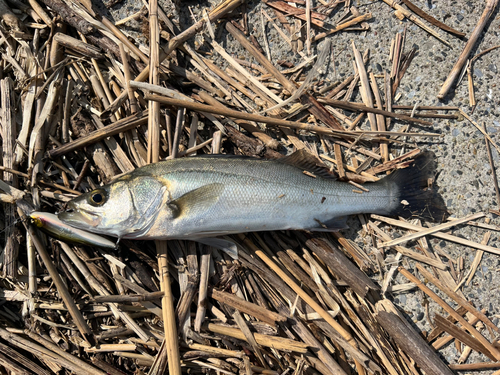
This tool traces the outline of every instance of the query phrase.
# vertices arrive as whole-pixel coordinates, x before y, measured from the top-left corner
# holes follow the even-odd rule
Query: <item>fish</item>
[[[96,246],[109,249],[115,249],[115,243],[105,238],[68,225],[60,220],[57,215],[45,212],[32,211],[28,216],[37,227],[51,236],[61,240],[76,243],[93,246]]]
[[[368,191],[360,193],[352,184],[334,179],[326,167],[318,165],[318,159],[303,149],[279,159],[270,160],[222,155],[205,155],[168,160],[140,167],[118,178],[109,184],[82,195],[68,202],[65,210],[57,215],[60,220],[68,225],[90,232],[128,239],[185,239],[214,244],[214,237],[239,233],[280,230],[336,231],[346,227],[346,218],[352,214],[371,213],[391,216],[416,217],[432,221],[442,221],[449,215],[443,200],[434,187],[430,188],[428,182],[435,177],[437,164],[435,156],[431,151],[423,151],[415,157],[409,167],[397,170],[376,182],[364,184]]]

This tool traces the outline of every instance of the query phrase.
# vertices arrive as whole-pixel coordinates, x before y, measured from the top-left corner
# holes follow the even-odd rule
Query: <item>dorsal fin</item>
[[[301,150],[296,151],[290,155],[284,157],[276,160],[276,161],[293,166],[302,170],[310,172],[317,176],[327,179],[337,179],[337,175],[333,172],[330,172],[328,168],[317,158],[308,152],[304,149],[299,149]]]

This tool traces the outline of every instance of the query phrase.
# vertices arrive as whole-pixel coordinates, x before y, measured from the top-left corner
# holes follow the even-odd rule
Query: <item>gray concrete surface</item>
[[[406,52],[413,46],[419,50],[403,79],[399,91],[402,95],[397,104],[446,105],[458,106],[470,114],[466,79],[461,83],[441,103],[436,96],[441,86],[457,59],[465,42],[445,32],[439,31],[451,44],[453,48],[449,48],[409,21],[401,21],[395,17],[391,8],[382,1],[374,2],[366,0],[352,2],[362,13],[371,12],[374,18],[369,21],[370,29],[366,32],[342,32],[332,36],[335,59],[334,63],[330,62],[322,78],[333,82],[353,73],[351,41],[353,40],[360,51],[370,50],[369,65],[376,75],[390,69],[389,54],[391,39],[407,27]],[[483,136],[469,121],[435,120],[430,128],[411,128],[416,131],[442,132],[443,138],[429,140],[419,139],[417,145],[432,150],[437,154],[440,172],[437,181],[449,209],[455,217],[461,217],[470,213],[498,209]],[[473,67],[477,106],[471,117],[481,125],[485,124],[493,139],[499,141],[500,127],[499,108],[500,100],[499,63],[500,49],[496,49],[477,60]],[[500,256],[485,254],[481,264],[471,284],[462,290],[478,309],[486,309],[493,322],[498,325],[500,316]],[[486,2],[480,0],[460,1],[414,0],[415,4],[436,18],[469,35],[473,30],[483,11]],[[393,296],[395,302],[419,328],[430,331],[431,327],[424,317],[424,297],[419,291]],[[293,54],[289,47],[269,24],[266,33],[271,48],[273,63],[282,58],[298,64],[301,60],[300,56]],[[500,43],[499,32],[500,22],[498,9],[473,51],[473,55]],[[456,259],[462,255],[467,270],[475,255],[475,250],[448,242],[432,239],[431,245],[442,249]],[[260,8],[266,6],[257,1],[249,1],[247,5],[250,29],[254,28],[254,35],[263,46],[260,19]],[[192,23],[188,6],[198,18],[202,9],[209,6],[209,2],[182,1],[180,24],[182,29]],[[142,2],[127,0],[111,9],[112,16],[117,20],[133,13],[141,8]],[[453,234],[479,242],[486,230],[466,226],[452,229]],[[238,44],[222,30],[218,41],[229,51],[238,55],[249,56]],[[367,238],[361,235],[359,225],[346,233],[368,252],[373,250]],[[460,355],[451,343],[441,352],[448,363],[455,363]],[[175,18],[179,15],[178,10],[168,1],[159,1],[164,9]],[[141,22],[131,22],[126,29],[132,33],[138,32]],[[499,248],[498,232],[493,232],[489,244]],[[473,353],[468,362],[488,361],[483,356]],[[430,302],[430,315],[443,312],[434,302]],[[341,8],[331,16],[334,21],[343,12]],[[495,163],[500,164],[498,153],[493,149]],[[408,282],[402,277],[397,276],[396,283]],[[500,224],[500,220],[490,214],[494,224]],[[313,0],[313,5],[318,5],[320,1]],[[480,375],[492,372],[475,372]],[[402,125],[397,124],[392,128],[396,129]],[[314,51],[319,46],[313,45]],[[366,122],[363,127],[368,130]],[[358,94],[356,100],[361,101]]]

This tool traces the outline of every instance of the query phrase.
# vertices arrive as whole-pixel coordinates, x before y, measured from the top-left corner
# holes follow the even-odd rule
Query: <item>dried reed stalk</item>
[[[485,214],[480,212],[480,213],[473,214],[468,216],[445,223],[426,229],[422,229],[418,232],[401,237],[397,239],[382,243],[379,247],[385,247],[392,246],[418,238],[427,235],[435,233],[466,222],[480,218],[485,216]]]
[[[490,246],[484,245],[478,243],[445,233],[441,232],[436,232],[434,233],[430,233],[432,236],[457,243],[470,247],[482,250],[496,254],[500,254],[500,250],[496,248]],[[389,224],[404,228],[411,230],[419,231],[423,228],[409,223],[398,220],[388,218],[377,215],[370,215],[373,219],[388,223]]]
[[[194,325],[194,330],[198,332],[201,330],[201,326],[205,318],[206,312],[208,289],[208,283],[210,267],[211,251],[212,250],[205,248],[201,256],[200,271],[200,281],[198,301],[198,305],[195,318]]]
[[[377,312],[375,316],[377,320],[381,325],[404,351],[409,354],[412,359],[424,370],[426,374],[446,374],[452,375],[451,371],[440,359],[437,355],[420,336],[410,329],[407,326],[397,315],[387,311],[384,311],[381,305],[377,305]]]
[[[446,311],[456,319],[463,326],[467,329],[472,336],[480,342],[487,351],[485,354],[493,359],[500,359],[500,352],[469,323],[463,318],[454,311],[449,305],[433,292],[418,279],[401,266],[397,269],[401,273],[408,279],[412,282],[416,283],[418,287],[442,307]]]
[[[156,241],[157,252],[158,256],[158,266],[160,274],[160,282],[161,288],[165,295],[162,299],[163,320],[165,336],[163,345],[165,346],[166,354],[168,358],[168,363],[169,373],[177,375],[181,375],[181,368],[177,330],[177,326],[175,320],[175,312],[173,302],[173,297],[171,287],[171,282],[170,273],[168,269],[167,252],[167,241]]]
[[[425,278],[431,282],[436,286],[450,298],[454,300],[457,304],[464,308],[470,313],[475,316],[480,320],[487,326],[498,333],[500,333],[500,329],[493,324],[487,317],[472,306],[470,304],[465,298],[461,297],[426,270],[421,265],[417,264],[416,266],[418,270]]]
[[[432,35],[440,41],[449,47],[451,47],[450,43],[444,39],[441,35],[434,30],[429,27],[411,12],[400,5],[390,0],[382,0],[387,4],[396,10],[395,15],[401,19],[405,17],[407,18],[425,31]]]
[[[371,19],[372,18],[372,14],[371,13],[367,13],[362,15],[355,17],[352,19],[334,27],[330,29],[325,32],[319,33],[314,37],[312,41],[315,42],[325,37],[333,34],[357,24]]]
[[[408,0],[403,0],[403,3],[413,12],[430,23],[442,29],[443,30],[455,35],[459,37],[465,37],[466,35],[465,33],[458,31],[447,25],[441,22],[419,8]]]
[[[13,90],[13,81],[8,77],[0,80],[1,108],[0,112],[2,119],[2,162],[4,167],[14,172],[17,167],[15,152],[16,125],[13,101],[14,101]],[[3,250],[3,273],[9,278],[14,280],[17,279],[18,269],[17,265],[19,245],[15,238],[19,231],[15,228],[16,217],[15,219],[16,208],[11,204],[5,202],[4,207],[5,233],[4,231],[5,241],[5,246]],[[18,179],[16,174],[4,172],[2,178],[4,182],[10,185],[15,189],[18,185]]]
[[[26,331],[25,333],[32,339],[37,342],[44,347],[50,350],[68,361],[73,363],[84,371],[88,374],[97,375],[102,375],[105,373],[100,371],[79,358],[72,355],[59,348],[56,344],[53,343],[39,335],[33,332]]]
[[[205,19],[202,19],[170,40],[166,48],[162,48],[159,57],[160,63],[168,57],[172,52],[186,41],[192,37],[202,29],[205,23]],[[240,0],[225,0],[210,12],[209,11],[208,19],[210,22],[214,22],[224,16],[238,7],[243,2]],[[149,74],[149,65],[136,77],[136,80],[141,82],[146,80]]]
[[[382,115],[388,117],[394,118],[405,121],[417,123],[422,125],[426,125],[430,126],[433,123],[426,121],[417,119],[413,117],[406,115],[388,111],[382,110],[383,109],[369,107],[358,103],[349,102],[331,99],[325,99],[321,98],[317,100],[322,103],[330,105],[334,107],[340,108],[352,111],[361,111],[376,114]]]
[[[123,44],[119,45],[121,57],[123,65],[124,76],[125,82],[125,88],[127,92],[130,105],[130,110],[131,114],[138,113],[139,109],[134,93],[129,83],[131,80],[131,76],[129,64],[129,59],[128,61],[129,55],[125,50]]]
[[[31,238],[51,277],[60,295],[68,309],[74,321],[85,340],[91,344],[95,342],[92,332],[86,322],[66,286],[62,280],[48,253],[38,237],[35,230],[32,225],[27,225],[28,232]],[[25,214],[18,208],[18,212],[21,217],[25,218]]]
[[[159,82],[159,34],[158,9],[158,4],[156,0],[149,0],[149,19],[150,31],[149,29],[150,40],[149,83],[157,86]],[[155,163],[159,161],[160,137],[160,107],[159,103],[150,101],[148,104],[149,113],[148,124],[148,163]]]
[[[434,317],[434,322],[437,327],[450,334],[450,340],[454,338],[460,341],[479,353],[483,353],[494,360],[494,358],[489,352],[479,341],[474,338],[470,336],[463,330],[459,328],[437,313]],[[472,325],[476,322],[471,322]]]
[[[308,345],[300,342],[285,338],[272,336],[256,333],[255,332],[254,337],[258,345],[274,348],[278,350],[285,350],[295,352],[302,354],[306,353],[308,349]],[[240,329],[228,327],[210,323],[205,326],[209,331],[218,334],[236,338],[242,340],[246,340],[244,333]]]
[[[233,37],[238,40],[247,51],[251,53],[262,66],[277,79],[284,89],[293,95],[297,89],[296,85],[290,81],[262,54],[250,43],[247,40],[243,34],[232,25],[228,23],[225,28],[230,32]],[[310,95],[305,93],[305,94],[301,96],[301,103],[312,105],[308,109],[311,113],[313,115],[334,129],[342,129],[342,128],[336,119],[332,116]],[[282,101],[278,98],[277,102],[279,103]]]
[[[485,134],[485,138],[486,150],[488,155],[488,159],[490,164],[492,177],[493,177],[493,181],[494,185],[495,193],[497,200],[497,205],[500,209],[500,191],[498,183],[498,180],[491,150],[491,147],[487,137],[486,136],[487,133],[486,124],[483,124],[483,130]]]
[[[439,134],[429,133],[406,133],[370,131],[341,131],[315,125],[312,125],[265,116],[241,112],[234,110],[218,108],[191,102],[184,100],[180,100],[154,95],[145,95],[146,100],[155,100],[161,103],[185,108],[201,112],[213,113],[235,118],[265,123],[286,128],[300,129],[327,135],[336,136],[352,137],[357,135],[361,137],[373,135],[406,135],[431,137],[440,136]]]
[[[104,58],[100,50],[100,49],[79,40],[62,33],[58,32],[58,33],[54,34],[53,38],[55,42],[62,46],[70,49],[75,51],[80,54],[91,58],[98,59]]]
[[[209,293],[210,297],[232,307],[242,312],[255,317],[261,321],[265,322],[269,324],[273,325],[280,322],[285,322],[287,318],[285,316],[275,313],[255,304],[251,303],[231,294],[219,291],[212,289]]]
[[[296,292],[303,300],[329,324],[350,344],[356,349],[358,345],[352,336],[348,331],[332,318],[330,314],[326,311],[315,301],[298,285],[285,273],[265,254],[242,236],[240,234],[240,238],[244,243],[245,245],[250,246],[257,256],[263,260],[269,268],[270,268]],[[356,366],[359,373],[363,374],[365,373],[364,369],[359,362],[356,361]]]
[[[146,111],[144,111],[125,118],[103,128],[90,133],[86,136],[81,137],[76,140],[48,151],[47,156],[52,159],[57,158],[67,153],[81,148],[94,143],[98,141],[114,135],[137,127],[147,123],[148,119]]]
[[[77,373],[86,373],[97,375],[104,375],[104,372],[94,369],[90,372],[86,371],[90,366],[83,368],[74,362],[68,360],[57,353],[55,353],[43,346],[38,345],[16,334],[9,332],[3,328],[0,328],[0,337],[7,342],[28,352],[34,353],[43,360],[53,362]],[[74,358],[75,362],[78,359]]]
[[[460,364],[450,364],[450,369],[457,371],[466,371],[495,369],[500,368],[500,362],[488,362],[484,363],[480,363]]]
[[[149,64],[149,58],[134,44],[130,40],[110,21],[106,17],[102,17],[101,22],[134,54],[140,58],[145,64]],[[150,44],[153,45],[153,44],[150,40]],[[150,36],[151,39],[151,33]]]

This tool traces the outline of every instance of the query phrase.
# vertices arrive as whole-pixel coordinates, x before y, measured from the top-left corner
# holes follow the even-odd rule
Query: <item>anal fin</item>
[[[341,217],[336,217],[323,222],[319,220],[315,219],[319,226],[311,228],[306,229],[310,231],[333,232],[348,228],[347,223],[347,216],[343,216]]]
[[[213,247],[223,251],[227,254],[233,259],[238,260],[238,251],[237,247],[235,243],[231,241],[218,238],[210,238],[198,238],[193,241],[199,242],[205,245]]]

